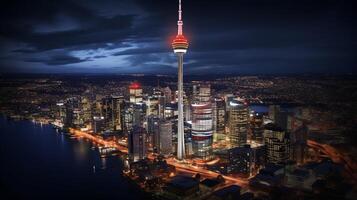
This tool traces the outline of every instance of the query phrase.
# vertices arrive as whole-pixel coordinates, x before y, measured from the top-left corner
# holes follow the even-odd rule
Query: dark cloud
[[[190,48],[186,58],[185,72],[190,73],[272,73],[327,72],[356,72],[354,53],[357,45],[355,20],[356,15],[353,9],[353,1],[325,0],[308,1],[260,0],[236,0],[214,1],[200,0],[184,1],[184,30],[190,41]],[[0,65],[12,66],[31,72],[31,67],[22,65],[27,62],[37,69],[47,65],[59,72],[69,70],[62,65],[75,68],[81,65],[76,72],[98,71],[101,66],[105,72],[176,73],[175,60],[170,45],[170,38],[176,34],[177,0],[104,0],[100,1],[88,0],[66,0],[56,1],[39,0],[27,1],[11,0],[2,2],[0,13],[0,40],[3,44],[0,49]],[[83,66],[84,61],[88,61],[88,66]],[[44,67],[44,72],[50,68]]]
[[[86,61],[89,61],[87,60],[83,60],[76,57],[71,56],[67,55],[59,55],[48,58],[31,58],[24,60],[27,62],[33,62],[44,63],[48,65],[64,65],[78,63]]]
[[[0,20],[1,24],[0,33],[3,37],[26,43],[31,47],[39,51],[80,46],[83,45],[98,44],[117,41],[121,41],[127,38],[134,19],[133,15],[118,15],[107,17],[96,15],[95,12],[76,2],[66,0],[62,1],[36,1],[12,1],[6,2],[2,8],[1,16]],[[31,52],[31,50],[25,49],[17,49],[16,52]],[[65,16],[67,24],[60,25],[64,19],[60,16]],[[73,26],[73,24],[78,24],[67,30],[65,26]],[[56,29],[56,26],[63,26],[62,29]]]

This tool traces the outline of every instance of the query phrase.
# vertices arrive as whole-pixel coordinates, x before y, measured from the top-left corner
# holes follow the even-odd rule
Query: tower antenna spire
[[[182,13],[181,4],[181,0],[179,0],[179,19],[181,22],[182,18]]]
[[[178,15],[178,23],[177,21],[178,29],[178,35],[182,35],[183,33],[183,26],[182,15],[182,11],[181,0],[179,0],[179,4]]]

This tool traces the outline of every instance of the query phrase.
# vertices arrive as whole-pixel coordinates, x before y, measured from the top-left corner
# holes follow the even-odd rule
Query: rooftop
[[[240,194],[241,187],[237,185],[231,185],[226,187],[225,187],[214,192],[214,194],[215,196],[224,197],[228,196],[230,194],[237,194],[241,195]]]
[[[220,181],[219,181],[215,179],[205,179],[200,183],[208,187],[213,187],[218,185],[219,183],[220,185]]]
[[[197,185],[198,185],[198,183],[194,178],[186,176],[176,176],[167,184],[173,187],[176,187],[182,189],[188,189],[193,187]]]

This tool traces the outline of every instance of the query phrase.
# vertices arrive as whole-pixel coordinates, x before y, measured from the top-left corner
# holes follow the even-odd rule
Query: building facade
[[[103,115],[105,121],[106,129],[112,131],[118,131],[123,129],[122,115],[122,111],[124,107],[124,97],[122,96],[109,96],[102,99],[102,117]]]
[[[136,162],[146,158],[147,157],[147,153],[146,134],[146,130],[142,127],[138,126],[134,126],[132,130],[129,132],[128,137],[128,144],[129,160],[132,162]]]
[[[213,104],[212,103],[212,108],[213,116],[212,114],[213,122],[213,140],[216,141],[224,140],[226,139],[225,128],[225,116],[226,112],[224,99],[222,98],[215,98]]]
[[[143,91],[140,84],[136,82],[134,82],[129,86],[129,90],[130,100],[129,98],[130,103],[134,103],[133,104],[142,102],[143,100]]]
[[[289,134],[281,128],[276,125],[276,124],[271,123],[266,125],[265,126],[263,135],[264,139],[264,143],[266,150],[266,162],[268,163],[279,164],[284,163],[289,160],[290,156],[290,141]]]
[[[247,137],[249,125],[249,108],[245,102],[240,101],[236,100],[232,100],[229,104],[230,105],[229,116],[229,122],[228,120],[229,128],[229,134],[230,146],[233,147],[240,147],[244,146],[247,142]]]

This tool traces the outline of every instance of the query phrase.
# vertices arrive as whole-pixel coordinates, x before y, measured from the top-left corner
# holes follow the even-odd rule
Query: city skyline
[[[355,79],[306,77],[274,77],[240,76],[220,79],[197,81],[188,81],[184,90],[184,106],[185,162],[177,161],[178,131],[177,127],[179,118],[178,105],[177,79],[162,76],[166,86],[159,86],[154,83],[143,84],[126,79],[107,79],[103,82],[95,81],[96,77],[88,76],[78,79],[54,76],[41,77],[0,79],[2,85],[0,105],[2,115],[0,119],[5,148],[3,152],[8,163],[4,168],[12,173],[22,169],[22,159],[8,159],[13,155],[24,154],[21,156],[43,157],[43,166],[26,167],[25,179],[33,184],[45,184],[49,181],[53,182],[48,167],[50,160],[56,160],[50,168],[63,172],[57,176],[72,174],[73,165],[78,171],[87,172],[78,181],[85,181],[87,177],[104,178],[102,173],[118,172],[122,171],[122,175],[106,177],[109,181],[99,186],[92,186],[94,192],[100,192],[102,187],[117,189],[104,194],[109,197],[128,192],[119,185],[110,181],[130,178],[143,192],[171,199],[187,198],[192,199],[209,199],[213,198],[226,199],[222,193],[229,189],[229,194],[241,197],[275,199],[285,199],[284,192],[289,191],[290,195],[298,199],[309,199],[311,195],[317,198],[331,197],[333,199],[354,199],[355,195],[356,166],[354,158],[355,146],[355,97],[344,91],[356,87]],[[54,194],[52,189],[44,191],[39,187],[26,186],[26,181],[12,181],[24,178],[23,174],[13,175],[4,175],[6,187],[4,191],[14,196],[13,190],[21,195],[40,196],[48,197]],[[65,189],[72,186],[71,177],[57,181],[61,196],[83,194]],[[94,185],[90,180],[83,184],[73,183],[87,194],[88,185]],[[43,151],[44,146],[39,144],[40,152],[31,142],[42,143],[53,142]],[[124,163],[118,166],[108,162],[113,159]],[[72,145],[67,144],[74,144],[75,151],[74,162],[66,157],[73,157]],[[101,194],[92,194],[89,199],[104,196]],[[94,159],[101,159],[100,163],[90,161]],[[89,152],[97,154],[88,158]],[[60,152],[67,152],[65,157]]]
[[[352,26],[354,13],[349,1],[327,1],[239,0],[235,1],[143,0],[67,0],[59,1],[35,0],[30,2],[8,1],[0,12],[0,120],[2,173],[0,190],[5,199],[115,199],[220,200],[240,199],[251,200],[285,200],[288,195],[291,200],[312,199],[338,199],[351,200],[357,197],[357,139],[356,135],[357,109],[357,84],[354,53],[356,27]]]
[[[176,12],[175,1],[65,1],[50,3],[46,1],[36,1],[28,2],[16,1],[6,2],[1,11],[0,52],[1,73],[116,73],[175,74],[177,70],[175,55],[170,52],[170,42],[176,31],[171,23],[175,20],[171,13]],[[275,1],[271,3],[260,1],[226,1],[222,2],[188,1],[184,6],[186,17],[187,37],[191,42],[192,50],[187,56],[185,74],[285,74],[322,73],[343,74],[356,72],[354,53],[356,28],[352,25],[355,21],[355,15],[351,5],[353,1],[307,1],[295,2]]]

